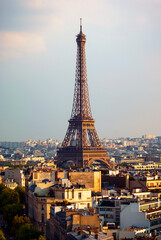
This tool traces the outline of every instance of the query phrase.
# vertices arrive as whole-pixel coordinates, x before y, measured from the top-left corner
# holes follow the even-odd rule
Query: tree
[[[46,240],[46,238],[44,236],[40,235],[38,239],[39,240]]]
[[[5,206],[3,210],[3,216],[6,221],[7,221],[9,226],[11,227],[13,219],[15,218],[13,217],[17,215],[20,216],[23,214],[23,208],[22,204],[18,203],[15,203],[6,205]]]
[[[11,188],[3,188],[3,189],[0,194],[0,210],[2,214],[3,212],[3,210],[6,205],[15,203],[19,203],[20,201],[18,192],[15,191],[10,189]]]
[[[25,204],[25,188],[23,187],[17,186],[15,189],[15,191],[19,194],[20,202],[20,203]]]
[[[6,239],[2,230],[0,228],[0,240],[6,240]]]
[[[20,216],[16,215],[13,220],[12,225],[11,232],[15,239],[18,239],[19,231],[19,229],[22,227],[20,226],[27,224],[25,223],[30,223],[30,221],[29,217],[25,216]]]
[[[7,187],[5,185],[1,183],[0,186],[0,194],[3,192],[1,191]]]
[[[26,224],[21,226],[19,230],[18,239],[19,240],[34,240],[32,239],[38,240],[41,234],[41,232],[35,229],[33,225],[32,224],[28,224],[28,223]]]

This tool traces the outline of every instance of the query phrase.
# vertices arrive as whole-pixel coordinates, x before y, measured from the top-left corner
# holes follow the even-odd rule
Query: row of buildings
[[[143,135],[142,137],[134,138],[104,139],[101,141],[102,145],[106,148],[108,156],[112,159],[117,163],[124,163],[129,161],[134,163],[151,161],[160,162],[161,156],[161,138],[159,135],[158,137],[151,135]],[[61,142],[50,138],[44,141],[37,140],[33,140],[29,139],[28,141],[24,142],[0,142],[0,155],[4,156],[9,159],[15,159],[37,157],[44,157],[45,160],[55,158],[57,148],[60,146]],[[16,154],[17,150],[19,154]]]
[[[45,154],[47,148],[44,144],[37,146],[30,146],[30,141],[25,148],[28,153],[25,157],[18,159],[5,158],[2,150],[1,159],[2,165],[0,168],[0,181],[8,187],[14,189],[17,185],[25,187],[26,201],[25,214],[29,216],[32,222],[37,229],[43,232],[44,236],[49,240],[56,239],[134,239],[141,237],[146,240],[150,237],[159,235],[161,230],[161,204],[160,200],[161,188],[161,176],[160,161],[150,162],[143,157],[129,158],[122,158],[122,164],[118,163],[115,170],[110,169],[94,170],[88,168],[84,169],[76,170],[69,168],[65,170],[58,169],[53,159],[46,159]],[[7,166],[8,162],[12,165],[23,163],[23,161],[27,161],[20,168]],[[39,153],[44,151],[44,157]],[[26,164],[30,165],[31,162],[33,166],[26,166]],[[30,156],[29,152],[35,154]],[[155,141],[154,137],[153,139],[149,141]],[[17,154],[18,148],[14,154]]]
[[[48,239],[68,239],[74,239],[81,234],[86,234],[91,237],[99,237],[99,234],[102,234],[102,239],[124,239],[120,236],[144,236],[157,235],[161,229],[161,207],[160,194],[156,192],[150,192],[147,185],[146,192],[141,186],[137,186],[138,182],[137,179],[130,180],[127,176],[101,176],[101,171],[89,171],[85,172],[67,171],[61,171],[42,169],[37,169],[32,172],[30,176],[26,177],[26,210],[28,215],[36,227],[38,229],[43,232]],[[103,189],[103,184],[109,182],[109,187]],[[131,183],[134,185],[135,180],[136,186],[134,187],[130,187]],[[116,180],[122,187],[116,186]],[[157,178],[150,181],[159,181]],[[110,185],[114,187],[110,189]]]

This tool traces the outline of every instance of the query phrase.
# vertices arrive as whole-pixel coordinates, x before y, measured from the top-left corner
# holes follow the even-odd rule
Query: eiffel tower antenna
[[[80,19],[80,33],[76,36],[77,48],[76,70],[75,81],[75,85],[73,103],[71,117],[69,121],[69,125],[64,139],[61,147],[57,152],[57,157],[58,163],[62,164],[64,162],[71,160],[75,163],[75,166],[80,167],[85,167],[90,166],[91,163],[95,161],[100,161],[106,165],[111,166],[111,164],[107,155],[106,150],[102,146],[94,124],[94,118],[93,120],[90,104],[87,75],[86,58],[85,50],[86,36],[82,32],[82,19]]]
[[[80,33],[82,33],[82,18],[80,18]]]

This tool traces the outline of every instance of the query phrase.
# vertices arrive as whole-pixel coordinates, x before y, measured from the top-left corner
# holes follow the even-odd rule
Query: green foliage
[[[46,240],[46,238],[44,236],[40,235],[38,239],[39,240]]]
[[[5,189],[4,187],[0,194],[0,210],[2,213],[3,214],[4,207],[9,204],[18,203],[20,202],[19,196],[18,192],[15,191],[10,189],[10,188],[5,187]]]
[[[0,240],[6,240],[6,239],[2,230],[0,228]]]
[[[36,230],[32,224],[28,224],[28,223],[26,224],[21,226],[19,230],[18,238],[16,239],[21,240],[39,240],[39,238],[41,234],[41,232]]]
[[[0,194],[3,192],[1,191],[7,187],[5,185],[1,183],[0,186]]]
[[[17,186],[15,189],[15,191],[19,194],[20,202],[20,203],[25,204],[25,188],[23,187]]]
[[[19,203],[12,203],[14,204],[9,204],[5,205],[4,209],[3,210],[3,216],[4,218],[8,223],[10,227],[12,224],[12,222],[14,218],[14,216],[19,215],[17,216],[21,216],[23,213],[23,205]]]
[[[12,225],[11,232],[13,236],[14,234],[14,238],[15,240],[18,239],[19,231],[19,229],[22,227],[20,226],[27,224],[25,223],[30,223],[30,221],[29,217],[25,216],[20,216],[16,215],[13,220]]]
[[[12,234],[13,232],[13,228],[16,229],[15,225],[13,227],[12,224],[13,220],[16,215],[17,215],[17,218],[19,218],[19,216],[23,215],[23,208],[25,201],[25,189],[19,186],[14,190],[11,189],[2,184],[0,184],[0,211],[3,215],[3,218],[7,221],[8,225],[9,230],[10,229],[12,228]],[[21,218],[16,221],[20,221],[19,222],[24,224],[30,222],[28,218],[22,216]],[[15,222],[13,223],[16,224]],[[1,240],[1,237],[0,239]]]
[[[23,214],[23,205],[25,202],[25,188],[23,188],[19,186],[12,190],[4,185],[0,183],[0,210],[3,215],[4,218],[7,222],[12,234],[13,235],[15,240],[47,240],[41,235],[42,233],[41,232],[36,230],[32,224],[30,224],[30,219],[26,216],[22,216]],[[0,229],[0,240],[6,240],[2,231]]]

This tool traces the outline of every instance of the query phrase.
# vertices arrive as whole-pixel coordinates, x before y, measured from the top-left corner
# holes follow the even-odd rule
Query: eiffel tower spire
[[[57,151],[58,159],[61,161],[74,160],[72,161],[77,162],[76,165],[83,166],[88,166],[91,161],[98,160],[102,161],[108,165],[110,164],[107,160],[108,156],[107,156],[106,151],[102,146],[99,137],[95,128],[94,121],[91,110],[89,96],[87,75],[86,58],[85,49],[86,37],[84,33],[83,35],[82,28],[82,21],[80,18],[80,33],[76,36],[77,48],[76,70],[74,94],[72,111],[70,120],[69,121],[69,125],[63,142],[61,148]]]
[[[87,73],[86,60],[85,49],[86,37],[82,32],[82,22],[80,22],[80,32],[77,36],[76,40],[77,44],[77,51],[76,70],[75,89],[74,91],[73,106],[71,115],[71,119],[75,119],[84,120],[86,119],[91,120],[92,118],[92,116],[90,104],[88,89]]]

